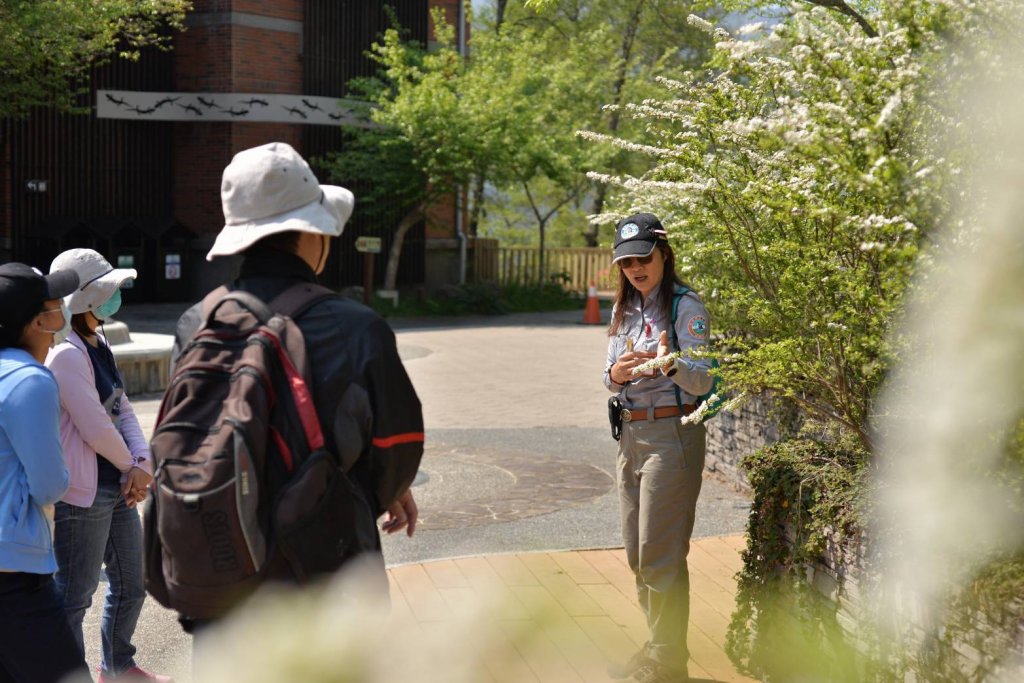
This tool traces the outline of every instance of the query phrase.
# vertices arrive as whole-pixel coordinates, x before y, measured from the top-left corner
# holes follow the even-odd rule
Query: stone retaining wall
[[[1024,667],[1024,604],[1019,598],[1006,606],[1005,620],[997,623],[979,613],[972,616],[970,630],[965,637],[950,637],[943,623],[931,623],[928,614],[917,610],[900,629],[900,642],[890,641],[894,653],[900,648],[904,649],[908,669],[903,679],[907,683],[914,683],[935,680],[964,681],[1019,681]],[[849,644],[862,651],[869,647],[863,637],[861,626],[870,615],[865,601],[868,597],[864,592],[872,579],[866,574],[864,544],[868,541],[864,536],[859,543],[842,545],[829,541],[821,559],[805,568],[807,581],[826,599],[835,605],[835,619]],[[947,617],[944,613],[930,615],[933,619]],[[940,641],[949,638],[948,644],[940,645]]]
[[[706,423],[707,441],[706,469],[720,473],[740,490],[750,491],[749,481],[739,467],[744,456],[781,439],[791,430],[781,424],[792,424],[794,420],[793,412],[785,410],[771,396],[759,396],[750,399],[736,410],[721,412]]]

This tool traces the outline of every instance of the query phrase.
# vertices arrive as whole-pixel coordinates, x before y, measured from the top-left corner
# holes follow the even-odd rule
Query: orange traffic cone
[[[596,285],[592,281],[588,288],[588,296],[584,312],[582,324],[601,324],[600,307],[597,295]]]

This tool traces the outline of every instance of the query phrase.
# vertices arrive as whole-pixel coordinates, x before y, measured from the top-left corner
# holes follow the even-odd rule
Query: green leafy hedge
[[[567,291],[558,283],[545,283],[538,285],[519,285],[471,284],[447,287],[421,298],[410,296],[400,299],[400,304],[396,307],[388,300],[378,300],[373,304],[376,311],[386,317],[416,316],[500,315],[508,313],[571,310],[581,308],[584,302],[578,295]]]

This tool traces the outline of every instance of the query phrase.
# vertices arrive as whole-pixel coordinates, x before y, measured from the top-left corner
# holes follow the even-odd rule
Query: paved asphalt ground
[[[607,394],[600,379],[608,343],[603,326],[579,324],[581,311],[421,321],[394,321],[399,349],[423,405],[426,428],[426,453],[414,490],[421,510],[421,527],[411,539],[403,534],[384,538],[385,559],[390,566],[467,555],[622,546],[613,476],[616,446],[609,433],[606,415]],[[148,599],[135,636],[140,665],[189,681],[191,643],[169,612]],[[698,507],[695,537],[743,532],[750,500],[707,474]],[[183,305],[126,306],[119,318],[137,332],[170,333]],[[99,623],[104,585],[100,587],[86,621],[87,654],[93,668],[98,663]],[[143,396],[132,401],[148,433],[155,415],[158,396]]]

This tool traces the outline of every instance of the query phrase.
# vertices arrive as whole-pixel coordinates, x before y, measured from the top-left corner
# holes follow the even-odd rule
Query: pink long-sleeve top
[[[121,396],[120,413],[115,422],[101,403],[95,384],[95,371],[86,348],[86,344],[76,332],[72,331],[67,340],[50,350],[45,363],[58,381],[61,410],[59,425],[61,443],[67,468],[70,474],[70,486],[62,501],[80,507],[90,507],[95,499],[97,487],[97,455],[106,458],[124,474],[134,467],[139,467],[152,475],[152,460],[148,444],[127,396]]]

